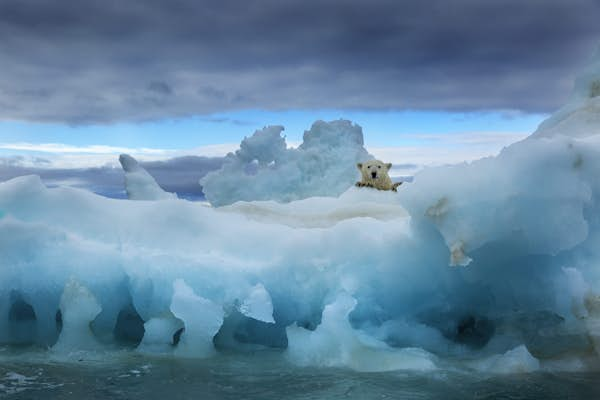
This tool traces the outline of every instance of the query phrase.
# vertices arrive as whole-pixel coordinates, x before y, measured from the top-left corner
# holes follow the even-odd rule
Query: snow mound
[[[221,206],[231,204],[237,201],[272,200],[284,202],[315,196],[338,196],[355,183],[358,177],[356,163],[372,158],[364,148],[362,128],[344,119],[330,122],[318,121],[313,124],[310,130],[304,133],[303,142],[298,148],[287,148],[285,138],[281,136],[283,126],[269,126],[244,139],[235,153],[228,154],[221,169],[209,173],[200,180],[204,194],[213,206]]]

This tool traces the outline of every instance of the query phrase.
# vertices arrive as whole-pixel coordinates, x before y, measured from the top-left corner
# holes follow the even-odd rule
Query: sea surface
[[[600,399],[600,373],[554,373],[542,372],[530,374],[492,375],[452,369],[429,372],[398,371],[392,372],[364,373],[338,368],[297,367],[290,364],[278,352],[262,352],[246,354],[220,354],[207,360],[191,360],[168,357],[150,357],[129,351],[100,354],[71,354],[68,359],[57,359],[47,352],[10,354],[4,349],[0,354],[0,398],[13,399],[141,399],[145,400],[212,399],[393,399]]]

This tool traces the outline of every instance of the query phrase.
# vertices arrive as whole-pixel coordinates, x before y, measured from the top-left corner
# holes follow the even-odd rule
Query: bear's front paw
[[[391,190],[395,192],[397,192],[397,188],[403,183],[401,182],[397,182],[392,185],[392,189]]]

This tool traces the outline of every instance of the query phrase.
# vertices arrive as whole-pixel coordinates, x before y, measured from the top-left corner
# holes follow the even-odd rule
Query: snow
[[[238,152],[231,154],[222,169],[207,176],[203,183],[213,207],[161,195],[153,182],[125,156],[124,168],[142,178],[127,191],[140,201],[108,199],[77,188],[46,188],[37,176],[20,177],[0,184],[0,343],[49,345],[57,353],[98,346],[122,346],[117,338],[128,332],[136,351],[179,357],[210,357],[219,351],[278,349],[289,361],[301,365],[345,367],[363,371],[407,369],[430,371],[452,362],[489,373],[527,373],[539,370],[585,368],[599,364],[600,331],[600,135],[566,129],[559,120],[578,127],[597,125],[576,111],[595,102],[596,97],[581,97],[594,75],[589,73],[577,82],[575,99],[540,127],[541,132],[504,149],[499,155],[464,164],[424,169],[396,193],[351,186],[358,177],[355,161],[370,157],[363,148],[361,128],[346,121],[316,122],[298,149],[287,149],[280,127],[268,127],[243,142]],[[564,120],[564,109],[576,110]],[[61,310],[62,324],[58,324],[57,311]]]
[[[244,139],[235,153],[229,153],[221,169],[209,173],[200,180],[206,197],[212,205],[219,206],[231,204],[237,201],[270,200],[285,202],[316,196],[338,196],[355,183],[358,178],[357,163],[373,158],[364,148],[362,128],[346,120],[338,120],[330,122],[318,121],[313,124],[310,130],[304,133],[302,144],[297,148],[287,148],[285,140],[281,135],[284,129],[282,126],[269,126]]]
[[[351,188],[337,197],[313,197],[288,203],[280,203],[272,201],[237,202],[231,205],[221,207],[216,210],[220,212],[242,214],[247,218],[261,223],[283,224],[295,228],[327,228],[345,220],[364,217],[372,218],[382,221],[389,221],[395,219],[409,219],[407,211],[397,202],[397,196],[392,192],[380,192],[373,190],[364,190],[356,188]]]

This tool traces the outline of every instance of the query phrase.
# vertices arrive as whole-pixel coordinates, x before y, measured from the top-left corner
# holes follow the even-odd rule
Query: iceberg
[[[296,364],[343,367],[364,371],[407,369],[427,371],[452,363],[479,371],[506,373],[562,368],[597,368],[600,364],[600,141],[596,120],[585,116],[597,103],[595,74],[589,72],[576,83],[574,100],[538,128],[537,133],[502,150],[499,155],[473,162],[425,169],[396,193],[352,187],[357,178],[356,161],[369,156],[362,146],[362,130],[346,121],[316,122],[298,149],[288,149],[279,127],[269,127],[244,140],[238,152],[229,155],[221,170],[208,174],[202,182],[212,206],[178,199],[159,191],[154,182],[126,157],[124,165],[135,178],[126,182],[131,196],[145,201],[109,199],[80,189],[63,187],[47,188],[37,176],[23,176],[0,184],[0,343],[51,346],[54,352],[93,345],[135,348],[138,352],[204,358],[221,351],[274,350]]]
[[[315,196],[339,196],[356,182],[357,178],[356,164],[373,158],[364,147],[362,128],[348,120],[338,120],[329,122],[316,121],[309,130],[304,132],[303,141],[297,148],[288,148],[285,139],[281,134],[285,128],[281,126],[269,126],[244,139],[235,153],[229,153],[220,169],[206,174],[200,181],[207,200],[216,207],[231,204],[237,201],[272,200],[280,202],[287,202]]]
[[[131,156],[127,154],[121,154],[119,160],[125,174],[125,186],[128,198],[132,200],[156,200],[178,198],[175,194],[166,192],[161,188],[153,177]]]

